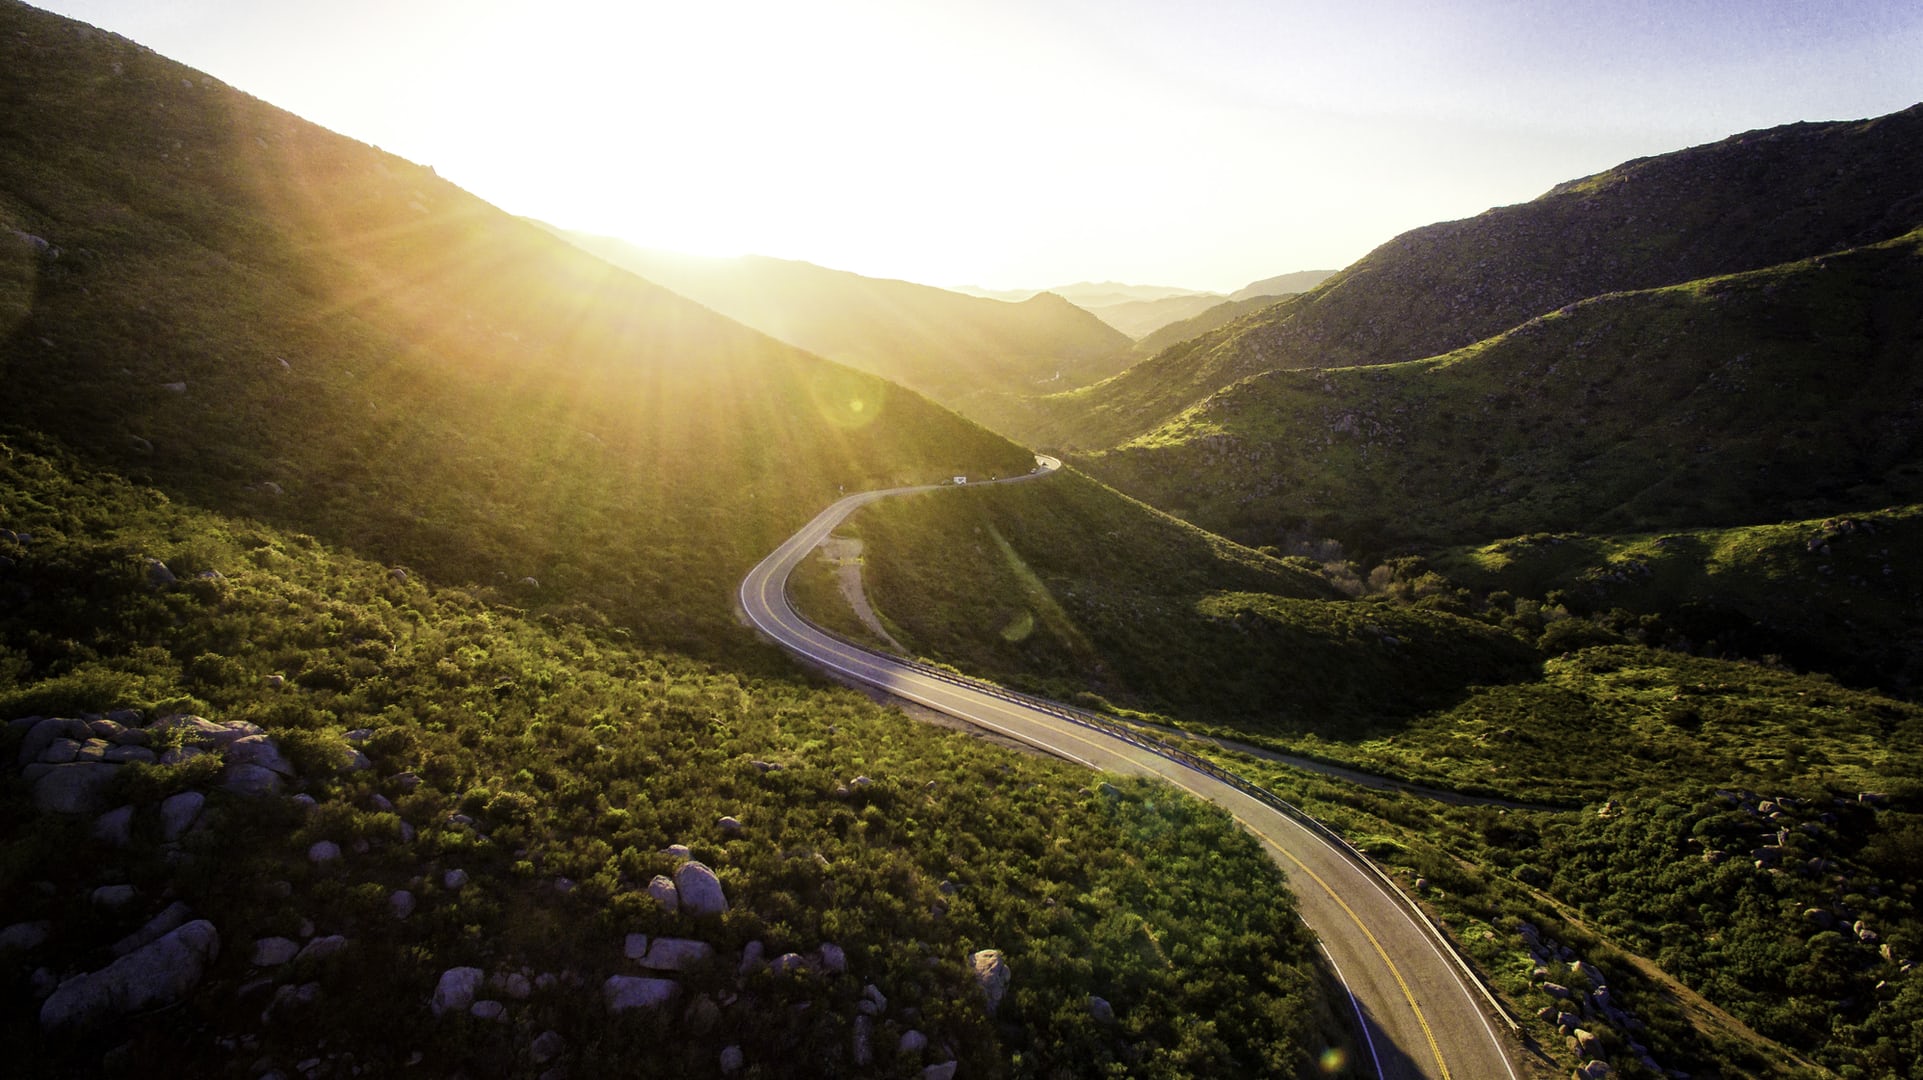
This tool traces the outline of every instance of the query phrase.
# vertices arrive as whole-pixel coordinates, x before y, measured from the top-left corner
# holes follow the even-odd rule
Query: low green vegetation
[[[918,1029],[981,1075],[1248,1075],[1303,1071],[1335,1031],[1293,904],[1269,858],[1223,814],[1142,783],[1096,794],[1083,771],[912,722],[857,695],[794,677],[719,669],[635,645],[624,631],[534,614],[355,559],[311,537],[185,507],[150,488],[90,473],[56,451],[0,442],[0,520],[12,533],[0,571],[0,715],[68,715],[127,707],[258,723],[300,764],[316,807],[213,793],[208,823],[171,856],[157,846],[115,850],[89,835],[90,822],[37,814],[15,772],[5,773],[0,897],[10,921],[50,919],[54,943],[35,957],[58,971],[93,969],[125,926],[83,899],[104,871],[149,897],[179,898],[219,925],[223,954],[185,1012],[129,1021],[109,1045],[44,1038],[24,982],[6,982],[6,1038],[18,1076],[70,1075],[107,1049],[152,1071],[212,1074],[230,1066],[233,1040],[286,1067],[324,1045],[380,1072],[398,1069],[418,1050],[432,1072],[517,1073],[528,1036],[547,1028],[563,1034],[578,1074],[620,1071],[636,1060],[705,1073],[724,1044],[741,1045],[762,1076],[847,1068],[855,1000],[871,981],[895,1004],[885,1024]],[[623,934],[695,935],[718,947],[724,962],[685,977],[688,993],[726,1011],[610,1022],[599,1004],[599,980],[625,969]],[[303,920],[351,941],[347,951],[300,967],[327,1007],[268,1020],[248,983],[251,939],[295,932]],[[460,964],[562,974],[501,1025],[427,1017],[425,1003],[440,971]],[[734,906],[718,921],[662,912],[645,890],[677,841],[716,869]],[[772,956],[837,943],[848,953],[849,977],[735,977],[734,958],[753,940]],[[966,964],[972,949],[1001,948],[1016,975],[1001,1011],[987,1017]],[[139,799],[203,781],[188,765],[134,768],[124,794]],[[353,731],[375,767],[342,773],[325,766]],[[303,853],[321,839],[354,851],[340,868],[310,865]],[[400,887],[417,893],[420,910],[397,922],[386,897]],[[1113,1025],[1091,1017],[1088,994],[1112,1002]],[[147,560],[160,559],[179,581],[156,587]],[[440,883],[456,867],[470,876],[458,892]]]
[[[1573,811],[1445,804],[1416,795],[1365,790],[1232,753],[1213,755],[1341,829],[1414,892],[1511,1003],[1530,1037],[1554,1054],[1564,1039],[1538,1011],[1566,1008],[1543,984],[1592,989],[1597,973],[1636,1026],[1612,1032],[1611,1059],[1622,1076],[1656,1076],[1626,1044],[1637,1041],[1661,1067],[1697,1075],[1915,1077],[1923,1003],[1910,969],[1923,947],[1917,895],[1918,757],[1913,749],[1887,757],[1872,778],[1881,784],[1870,798],[1834,779],[1718,788],[1688,774]],[[1525,922],[1596,970],[1581,974],[1560,958],[1532,957]]]
[[[1646,638],[1709,654],[1774,660],[1799,669],[1826,672],[1847,683],[1907,693],[1922,679],[1923,591],[1914,572],[1923,564],[1923,509],[1907,506],[1838,517],[1727,529],[1698,529],[1627,535],[1533,534],[1440,553],[1431,560],[1438,571],[1479,591],[1540,598],[1552,595],[1572,610],[1587,614],[1612,612],[1633,617]]]
[[[1913,817],[1923,808],[1923,707],[1733,648],[1683,635],[1693,616],[1682,598],[1762,596],[1765,568],[1831,561],[1841,589],[1884,553],[1901,566],[1909,511],[1783,526],[1650,537],[1531,537],[1438,557],[1473,589],[1414,557],[1388,561],[1361,575],[1332,544],[1304,545],[1323,559],[1272,558],[1210,541],[1217,556],[1161,566],[1172,545],[1148,528],[1104,528],[1145,510],[1071,471],[1043,483],[884,501],[857,514],[871,598],[891,632],[937,661],[1073,700],[1076,686],[1103,687],[1082,703],[1430,786],[1487,795],[1504,805],[1458,806],[1316,778],[1234,750],[1209,750],[1228,766],[1307,806],[1412,883],[1550,1049],[1563,1037],[1534,1015],[1553,1001],[1538,985],[1570,975],[1535,975],[1520,928],[1525,921],[1608,971],[1609,986],[1641,1024],[1611,1051],[1623,1075],[1638,1076],[1644,1050],[1667,1068],[1791,1076],[1786,1054],[1853,1076],[1910,1075],[1911,964],[1923,943],[1908,860]],[[1279,565],[1308,576],[1293,596],[1228,583],[1232,567]],[[1695,560],[1628,573],[1604,556],[1653,550]],[[820,588],[801,598],[830,607],[840,595]],[[1877,937],[1855,935],[1859,917]]]
[[[1172,715],[1263,733],[1319,732],[1338,739],[1457,700],[1470,684],[1528,677],[1533,651],[1500,631],[1444,611],[1323,602],[1341,594],[1316,564],[1241,548],[1150,510],[1072,472],[1029,483],[956,490],[888,500],[863,508],[844,529],[863,538],[865,588],[884,625],[906,648],[963,669],[1061,699]],[[796,597],[820,621],[848,632],[847,604],[819,576],[804,575]]]

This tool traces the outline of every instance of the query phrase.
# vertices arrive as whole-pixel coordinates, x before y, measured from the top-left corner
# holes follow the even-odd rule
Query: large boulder
[[[253,966],[260,967],[278,966],[292,961],[300,950],[300,945],[292,939],[278,936],[256,939],[250,961]]]
[[[51,935],[52,925],[49,920],[13,923],[0,930],[0,956],[17,952],[22,953],[30,952],[46,942]]]
[[[125,1015],[178,1004],[196,987],[219,951],[219,935],[210,921],[198,920],[183,925],[98,971],[75,977],[60,985],[41,1007],[40,1018],[43,1028],[52,1031],[84,1027]]]
[[[42,755],[55,739],[63,738],[79,742],[91,737],[92,731],[87,722],[78,719],[60,718],[45,718],[37,721],[28,729],[19,751],[18,764],[24,765],[41,760]]]
[[[225,758],[229,764],[248,764],[261,766],[285,777],[294,777],[295,771],[286,760],[275,743],[265,735],[248,735],[233,741],[226,747]]]
[[[91,832],[95,838],[115,846],[126,847],[132,843],[132,824],[135,808],[131,805],[124,805],[97,817]]]
[[[991,1016],[996,1012],[1012,977],[1012,972],[1001,950],[989,949],[974,953],[971,960],[976,979],[987,1001],[987,1011]]]
[[[172,795],[162,801],[160,809],[163,839],[167,841],[177,841],[197,820],[206,802],[205,796],[198,791],[186,791]]]
[[[278,794],[282,785],[282,775],[269,768],[256,764],[243,762],[225,765],[221,773],[219,783],[223,790],[243,796],[263,797]]]
[[[705,942],[691,939],[658,937],[653,939],[645,954],[639,961],[640,965],[653,970],[682,972],[696,969],[707,964],[714,957],[714,947]]]
[[[118,774],[119,766],[98,762],[76,762],[67,764],[47,765],[34,786],[34,802],[42,812],[76,814],[98,814],[105,809],[107,788]]]
[[[114,955],[123,957],[133,953],[186,925],[192,912],[188,905],[180,901],[175,901],[137,930],[116,942],[112,948]]]
[[[687,861],[674,870],[674,882],[681,910],[697,916],[725,914],[729,906],[721,885],[711,868],[698,861]]]
[[[484,977],[482,969],[475,967],[458,967],[446,970],[439,979],[430,1004],[431,1012],[437,1017],[449,1012],[463,1012],[471,1008]]]
[[[680,984],[670,979],[616,975],[608,978],[603,987],[604,1001],[608,1012],[615,1013],[641,1008],[658,1008],[672,1003],[680,995]]]
[[[663,911],[672,914],[679,909],[679,898],[676,885],[673,880],[663,875],[654,875],[647,890]]]

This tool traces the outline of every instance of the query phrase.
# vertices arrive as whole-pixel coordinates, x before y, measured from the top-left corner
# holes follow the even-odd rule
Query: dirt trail
[[[837,537],[831,535],[819,544],[820,553],[836,568],[836,578],[841,594],[863,625],[898,654],[907,655],[907,650],[886,630],[866,597],[862,576],[862,561],[863,541],[855,538]]]

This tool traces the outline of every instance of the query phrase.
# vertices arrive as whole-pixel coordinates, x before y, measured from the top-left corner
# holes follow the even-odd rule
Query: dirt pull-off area
[[[866,597],[862,576],[862,540],[854,538],[837,537],[831,535],[818,546],[822,556],[835,567],[837,581],[841,594],[862,624],[898,654],[907,655],[907,651],[884,627]]]

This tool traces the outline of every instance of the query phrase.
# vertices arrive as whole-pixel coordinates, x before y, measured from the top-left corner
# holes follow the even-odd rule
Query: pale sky
[[[1911,0],[1594,0],[1585,4],[1497,0],[1377,0],[1364,4],[1270,0],[538,0],[52,0],[45,7],[121,34],[308,119],[426,165],[506,210],[655,247],[709,254],[760,253],[933,284],[1029,288],[1101,279],[1227,290],[1286,271],[1343,266],[1403,230],[1520,201],[1622,161],[1797,120],[1851,119],[1892,112],[1923,100],[1923,5]]]

